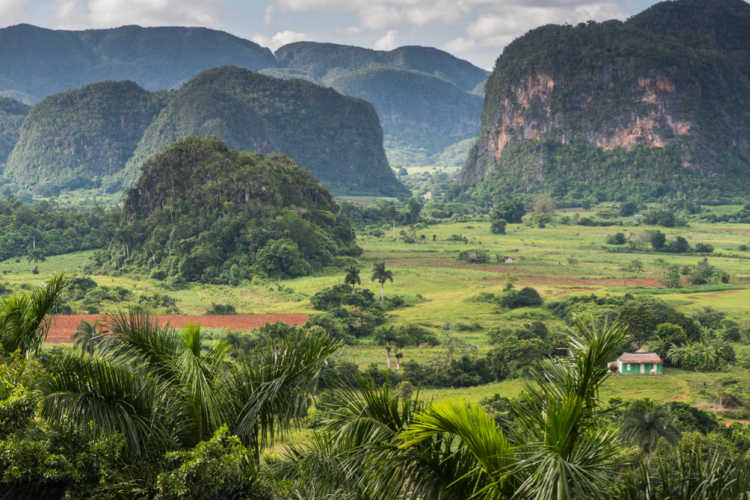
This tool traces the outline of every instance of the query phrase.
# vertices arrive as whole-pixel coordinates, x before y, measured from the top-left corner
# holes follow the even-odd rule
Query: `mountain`
[[[8,98],[0,97],[0,169],[4,168],[6,162],[9,155],[18,139],[20,129],[24,119],[29,111],[29,106],[15,100]]]
[[[128,26],[112,29],[76,31],[51,30],[23,24],[0,29],[0,92],[28,96],[29,100],[36,101],[55,93],[106,80],[132,80],[148,90],[159,90],[172,88],[203,70],[224,65],[234,65],[253,70],[276,66],[276,61],[271,51],[250,41],[219,31],[202,28],[171,27],[147,28]]]
[[[300,80],[280,80],[235,67],[224,67],[206,71],[193,78],[171,96],[167,105],[146,131],[128,165],[126,175],[128,179],[134,179],[142,162],[178,139],[190,136],[219,137],[234,149],[258,151],[262,153],[281,152],[307,168],[330,189],[336,193],[390,195],[407,195],[406,189],[398,182],[388,164],[382,146],[382,133],[376,112],[371,105],[359,99],[343,96],[334,90]]]
[[[538,192],[572,200],[587,197],[611,199],[626,196],[651,197],[688,194],[710,197],[750,192],[750,100],[750,5],[741,0],[677,0],[658,4],[625,22],[586,23],[575,26],[544,26],[531,31],[505,48],[487,82],[480,135],[459,177],[459,184],[490,197]]]
[[[44,194],[54,194],[61,189],[73,189],[103,186],[118,189],[117,184],[113,182],[135,150],[144,132],[164,105],[165,95],[149,93],[131,81],[97,83],[78,90],[64,92],[48,97],[32,108],[20,129],[20,136],[7,162],[5,176],[20,186]]]
[[[328,84],[345,73],[375,66],[387,66],[401,69],[417,71],[438,77],[453,84],[464,92],[471,92],[479,84],[487,79],[487,72],[446,52],[431,47],[405,46],[389,51],[379,51],[353,46],[313,42],[295,42],[281,47],[274,53],[279,67],[294,70],[324,84]]]
[[[193,137],[181,140],[147,161],[134,187],[128,191],[121,225],[100,264],[106,267],[149,272],[155,278],[234,284],[258,274],[275,277],[288,277],[306,275],[330,263],[339,255],[356,255],[362,252],[354,243],[354,233],[347,219],[338,214],[339,210],[331,196],[310,173],[285,156],[242,153],[232,150],[219,140]]]
[[[372,67],[349,73],[332,81],[331,86],[343,94],[359,97],[373,104],[377,112],[386,137],[386,147],[402,151],[408,148],[422,148],[427,162],[427,155],[436,155],[458,142],[477,135],[482,106],[481,97],[461,91],[454,85],[440,78],[416,71],[385,67]]]
[[[392,164],[413,163],[431,163],[447,148],[463,140],[476,137],[479,130],[482,97],[477,94],[487,77],[487,72],[445,52],[434,48],[410,46],[388,51],[377,51],[359,47],[313,42],[298,42],[281,47],[275,53],[278,63],[277,67],[265,70],[267,74],[283,78],[302,78],[335,88],[344,94],[362,98],[373,104],[379,115],[385,136],[388,157]]]
[[[182,138],[196,136],[221,138],[232,148],[266,153],[279,152],[292,157],[336,193],[404,196],[409,193],[399,182],[388,165],[382,145],[382,133],[376,112],[369,103],[302,80],[279,80],[236,67],[221,67],[201,73],[175,91],[151,93],[132,82],[103,82],[48,97],[33,107],[20,128],[20,135],[8,160],[4,175],[21,188],[45,195],[82,188],[101,188],[112,193],[131,186],[138,178],[142,164],[151,157]]]

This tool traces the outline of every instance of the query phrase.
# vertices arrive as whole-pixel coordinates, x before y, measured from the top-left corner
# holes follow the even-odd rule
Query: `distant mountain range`
[[[386,160],[378,117],[372,105],[360,99],[343,96],[334,90],[300,80],[279,80],[240,68],[229,66],[203,71],[175,91],[151,93],[132,82],[102,82],[47,97],[32,108],[24,119],[4,172],[6,179],[22,189],[46,195],[83,188],[100,188],[108,192],[117,192],[132,185],[138,177],[142,163],[180,139],[191,136],[216,137],[223,139],[230,147],[267,153],[278,152],[286,154],[307,168],[333,192],[344,194],[401,196],[409,194],[395,177]],[[15,113],[25,112],[25,105],[16,102]]]
[[[322,43],[302,42],[283,46],[275,53],[252,42],[217,30],[178,27],[146,28],[127,26],[114,29],[75,31],[51,30],[28,25],[17,25],[0,30],[0,95],[32,104],[50,95],[101,81],[133,81],[148,91],[174,89],[203,70],[230,65],[282,78],[301,78],[371,102],[381,118],[388,155],[394,165],[436,162],[444,149],[478,134],[483,87],[488,72],[443,51],[427,47],[403,47],[390,51],[378,51],[356,47]]]
[[[536,28],[510,44],[501,55],[486,86],[481,133],[459,178],[459,183],[487,199],[543,192],[560,199],[591,199],[654,198],[666,195],[708,200],[727,195],[748,195],[750,186],[750,4],[742,0],[680,0],[659,3],[624,22],[616,21]]]

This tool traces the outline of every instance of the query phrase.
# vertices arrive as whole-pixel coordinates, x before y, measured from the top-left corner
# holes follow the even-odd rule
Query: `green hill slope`
[[[661,3],[624,23],[614,21],[567,26],[545,26],[532,31],[510,44],[502,53],[487,84],[480,138],[458,180],[464,185],[480,184],[478,190],[492,196],[544,191],[559,198],[616,198],[630,195],[648,197],[691,195],[706,198],[746,194],[750,189],[750,83],[747,67],[750,56],[750,5],[740,0],[679,1]]]
[[[77,31],[51,30],[25,24],[0,29],[0,91],[17,92],[38,100],[52,94],[107,80],[132,80],[150,91],[172,88],[199,72],[213,67],[230,64],[255,70],[276,65],[275,58],[269,50],[250,41],[236,37],[224,32],[202,28],[169,27],[147,28],[128,26],[111,29]]]
[[[224,67],[203,72],[188,82],[171,96],[167,105],[145,133],[125,172],[126,183],[138,176],[138,168],[145,159],[181,138],[190,136],[219,137],[234,149],[258,151],[262,153],[281,152],[307,168],[330,189],[337,193],[387,195],[405,195],[406,191],[389,168],[382,146],[382,134],[377,115],[371,105],[361,100],[342,96],[335,91],[300,80],[279,80],[234,67]]]
[[[354,234],[347,219],[338,215],[338,208],[331,196],[310,174],[285,156],[234,152],[218,139],[186,138],[147,161],[135,186],[128,192],[124,207],[123,222],[105,255],[100,256],[100,265],[150,272],[157,277],[171,277],[184,281],[205,281],[219,283],[234,283],[257,274],[280,277],[305,275],[330,263],[335,256],[361,252],[354,243]]]
[[[9,155],[18,139],[20,129],[24,119],[29,110],[28,106],[22,103],[12,99],[0,97],[0,171],[4,168],[6,162]]]
[[[20,186],[40,193],[51,194],[63,189],[73,189],[111,185],[112,178],[120,173],[131,156],[144,132],[163,105],[164,95],[149,93],[132,82],[104,82],[85,87],[79,90],[64,92],[47,98],[32,108],[20,129],[20,136],[8,160],[5,172],[6,177]]]

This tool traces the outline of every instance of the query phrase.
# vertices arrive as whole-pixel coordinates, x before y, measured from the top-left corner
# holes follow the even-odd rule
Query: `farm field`
[[[359,261],[362,272],[362,286],[380,294],[379,283],[370,281],[370,269],[375,262],[385,262],[395,280],[386,284],[385,295],[401,295],[414,305],[389,312],[393,324],[417,324],[434,332],[440,340],[458,338],[472,355],[482,355],[493,348],[486,335],[493,328],[516,327],[535,320],[544,320],[552,330],[565,328],[565,324],[544,307],[501,310],[495,305],[471,300],[482,292],[500,294],[509,282],[518,288],[529,286],[536,288],[547,302],[574,295],[654,295],[685,313],[709,306],[725,313],[745,327],[750,326],[750,253],[743,245],[750,245],[750,224],[711,224],[692,219],[688,227],[660,228],[635,224],[630,226],[594,227],[555,223],[542,228],[521,224],[509,224],[505,235],[491,234],[487,220],[471,220],[464,222],[448,222],[416,227],[416,244],[393,239],[391,228],[384,228],[384,236],[358,235],[358,244],[365,250]],[[196,284],[173,286],[142,276],[103,276],[83,271],[94,252],[84,252],[47,258],[38,264],[38,274],[32,274],[33,265],[25,260],[0,262],[0,283],[12,290],[23,290],[39,284],[54,273],[63,271],[69,276],[90,276],[99,286],[122,287],[137,296],[159,293],[174,298],[181,320],[169,320],[174,327],[193,320],[205,327],[243,330],[259,326],[255,319],[270,318],[300,324],[307,315],[316,313],[309,300],[316,291],[343,281],[341,270],[332,270],[307,277],[281,281],[257,279],[239,286]],[[738,362],[728,371],[706,374],[667,369],[664,376],[651,378],[615,376],[605,385],[602,398],[650,398],[661,402],[677,400],[710,408],[714,383],[728,374],[750,385],[750,374],[746,368],[750,351],[737,343]],[[620,231],[627,235],[659,228],[671,239],[680,234],[692,244],[707,243],[716,249],[707,257],[712,265],[730,275],[729,283],[667,289],[660,282],[665,267],[694,265],[705,257],[697,254],[672,254],[613,248],[605,244],[607,236]],[[474,401],[497,393],[511,398],[523,389],[523,380],[512,379],[501,382],[461,389],[426,389],[420,392],[427,398],[459,397]],[[362,339],[358,344],[341,348],[335,355],[335,360],[352,362],[364,370],[373,364],[383,371],[386,365],[385,350],[370,339]],[[412,360],[423,364],[448,355],[446,346],[403,347],[401,364]],[[231,304],[239,314],[226,323],[217,323],[205,315],[213,304]],[[490,254],[490,262],[476,265],[456,260],[459,252],[477,248]],[[558,210],[556,217],[595,216],[598,210]],[[104,303],[98,315],[124,310],[129,303]],[[74,325],[68,324],[64,333],[50,336],[50,342],[61,342]],[[642,262],[642,271],[630,272],[628,264],[637,259]],[[715,213],[730,212],[738,207],[716,207]],[[513,264],[500,263],[511,256]]]

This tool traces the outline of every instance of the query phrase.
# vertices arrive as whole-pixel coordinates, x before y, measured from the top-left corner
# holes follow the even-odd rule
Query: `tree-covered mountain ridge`
[[[699,189],[740,191],[750,186],[750,110],[744,103],[750,101],[750,5],[741,0],[682,0],[660,3],[625,22],[586,23],[575,26],[541,26],[513,42],[503,51],[487,84],[480,137],[458,180],[466,186],[485,181],[480,188],[498,193],[546,191],[564,198],[584,194],[578,184],[585,180],[592,184],[583,191],[603,191],[606,198],[626,184],[646,195]],[[650,193],[646,184],[662,184]]]
[[[132,82],[103,82],[48,97],[32,108],[22,125],[19,138],[8,161],[4,176],[18,188],[46,195],[82,188],[100,188],[111,193],[133,186],[145,161],[180,139],[191,136],[218,137],[235,149],[265,153],[278,152],[292,157],[336,193],[399,196],[408,194],[389,167],[383,148],[382,132],[376,112],[369,103],[302,80],[280,80],[244,69],[230,66],[208,70],[197,75],[175,91],[150,93]]]

